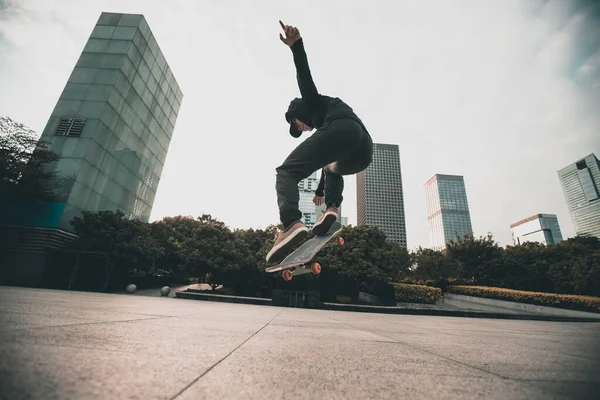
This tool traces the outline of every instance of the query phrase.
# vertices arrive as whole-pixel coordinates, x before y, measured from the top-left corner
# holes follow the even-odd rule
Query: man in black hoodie
[[[268,262],[279,262],[288,255],[290,250],[302,241],[308,234],[308,230],[301,221],[302,215],[298,208],[299,197],[298,183],[318,169],[322,169],[322,176],[313,201],[318,205],[323,204],[323,196],[327,209],[313,227],[313,234],[324,235],[338,218],[338,209],[343,199],[343,176],[357,173],[367,168],[372,161],[373,145],[371,138],[364,125],[349,106],[339,99],[319,94],[312,78],[302,40],[297,28],[279,22],[285,33],[285,37],[280,34],[281,41],[291,48],[296,69],[299,88],[302,97],[293,99],[285,116],[286,120],[290,125],[290,134],[297,139],[305,131],[317,130],[294,150],[277,170],[276,187],[280,217],[284,230],[278,233],[273,247],[266,257]]]

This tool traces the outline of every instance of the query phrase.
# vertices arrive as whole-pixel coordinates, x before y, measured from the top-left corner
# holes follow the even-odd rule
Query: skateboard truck
[[[315,275],[319,275],[321,272],[321,265],[317,262],[313,262],[309,269],[306,265],[302,265],[293,270],[287,269],[282,272],[282,276],[285,281],[290,281],[294,275],[295,276],[311,273],[311,272]]]

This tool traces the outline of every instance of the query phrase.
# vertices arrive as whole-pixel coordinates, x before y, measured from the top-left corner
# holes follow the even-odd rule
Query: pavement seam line
[[[156,316],[154,317],[142,318],[123,320],[115,320],[97,321],[78,323],[74,324],[54,325],[48,325],[28,327],[23,327],[11,328],[15,330],[20,330],[24,329],[26,330],[33,329],[37,329],[58,328],[69,327],[89,325],[101,324],[106,323],[117,323],[130,322],[150,320],[164,318],[173,318],[169,316]]]
[[[286,310],[284,308],[270,320],[262,327],[241,343],[237,346],[231,351],[222,358],[216,362],[208,368],[200,375],[187,385],[181,390],[172,397],[171,396],[170,400],[174,400],[182,394],[188,389],[196,383],[209,372],[218,365],[226,359],[232,354],[260,332],[265,328],[275,319],[282,313]]]
[[[543,379],[539,379],[519,378],[510,378],[516,381],[532,383],[564,383],[571,384],[594,385],[598,385],[599,381],[592,381],[570,380],[565,380]]]
[[[493,375],[502,379],[509,380],[515,380],[515,379],[508,377],[503,376],[493,372],[453,359],[427,350],[416,346],[411,345],[405,342],[400,341],[396,339],[388,338],[392,341],[388,342],[389,343],[401,344],[409,347],[413,349],[419,350],[427,353],[444,359],[449,361],[454,362],[473,369]],[[345,322],[342,323],[353,328],[354,329],[374,334],[374,333],[354,326]]]
[[[556,353],[562,355],[572,357],[585,359],[594,361],[598,361],[598,358],[595,358],[586,356],[567,353],[563,352],[559,350],[554,350]],[[455,333],[446,332],[435,329],[430,329],[430,331],[453,336],[462,337],[464,337],[460,335]],[[558,344],[558,345],[562,345],[563,344],[559,341],[553,341],[555,340],[551,341],[554,342]],[[544,351],[543,349],[533,349],[535,350]],[[509,334],[513,334],[512,332],[508,332]],[[522,347],[524,347],[520,345],[516,345]],[[471,332],[475,332],[476,331],[469,331]],[[515,378],[510,378],[513,379],[517,379]]]

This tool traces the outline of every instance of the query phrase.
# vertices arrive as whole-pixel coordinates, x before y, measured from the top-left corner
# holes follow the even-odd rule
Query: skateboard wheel
[[[290,270],[285,270],[284,272],[283,270],[282,276],[285,281],[290,281],[292,279],[292,275]]]
[[[311,269],[313,273],[314,274],[319,275],[321,271],[321,267],[319,263],[316,262],[311,265]]]
[[[343,246],[345,242],[344,241],[343,237],[338,237],[337,240],[338,245]]]

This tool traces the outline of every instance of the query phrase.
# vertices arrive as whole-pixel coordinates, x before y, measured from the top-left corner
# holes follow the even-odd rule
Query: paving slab
[[[378,314],[197,301],[168,297],[91,293],[0,287],[0,399],[91,399],[102,398],[137,399],[189,399],[210,398],[245,399],[293,399],[315,398],[332,399],[397,398],[434,399],[592,399],[600,390],[600,323],[551,322],[410,315]]]
[[[182,395],[181,399],[195,399],[213,396],[217,398],[249,398],[253,399],[272,398],[299,398],[356,399],[379,398],[393,399],[404,398],[463,398],[470,394],[485,395],[488,399],[495,391],[498,396],[512,394],[519,398],[534,398],[542,393],[540,389],[494,377],[480,370],[439,358],[434,355],[397,343],[353,339],[340,340],[336,337],[323,336],[314,331],[314,337],[292,337],[279,335],[279,331],[267,328],[186,390]]]

